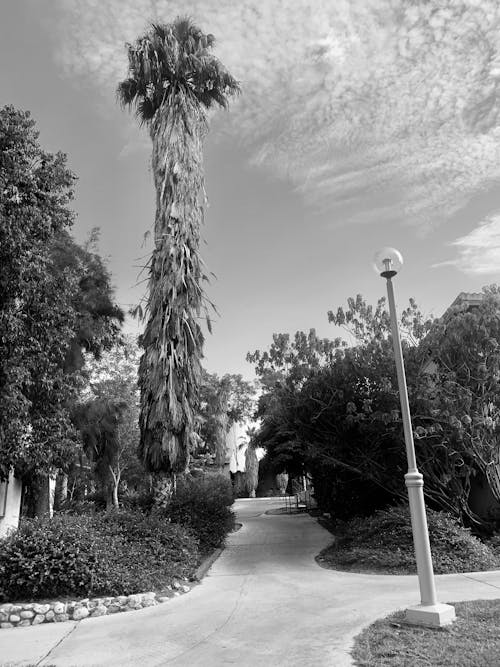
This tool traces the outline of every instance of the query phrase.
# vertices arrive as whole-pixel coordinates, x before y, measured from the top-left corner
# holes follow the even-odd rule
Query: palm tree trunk
[[[203,191],[202,143],[206,128],[205,117],[194,103],[184,96],[181,103],[165,104],[168,111],[159,109],[151,124],[151,135],[153,143],[152,163],[156,192],[155,246],[151,261],[149,287],[148,318],[142,343],[144,350],[139,369],[139,383],[141,390],[141,413],[140,417],[141,437],[140,456],[152,472],[184,472],[188,467],[191,434],[194,427],[194,412],[198,399],[198,391],[201,379],[201,364],[203,337],[199,323],[204,304],[202,284],[204,273],[199,253],[200,229],[203,218]]]
[[[175,491],[176,483],[176,478],[175,474],[170,475],[163,473],[156,473],[152,475],[152,491],[154,506],[163,509],[167,508]]]

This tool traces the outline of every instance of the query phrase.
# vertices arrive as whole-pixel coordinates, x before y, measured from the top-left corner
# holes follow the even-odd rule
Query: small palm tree
[[[202,281],[207,279],[199,252],[200,228],[203,221],[204,183],[202,160],[203,141],[208,129],[207,110],[214,106],[227,107],[228,98],[239,91],[239,84],[210,52],[215,42],[212,34],[205,35],[187,18],[178,18],[170,25],[153,24],[147,33],[128,46],[129,76],[118,85],[118,98],[123,106],[134,107],[140,123],[148,125],[153,146],[152,164],[156,193],[156,213],[154,229],[154,248],[149,267],[149,295],[146,310],[147,322],[142,341],[144,350],[139,369],[141,396],[140,426],[141,430],[140,456],[151,472],[180,473],[187,468],[200,382],[203,336],[199,321],[204,312],[210,327]]]

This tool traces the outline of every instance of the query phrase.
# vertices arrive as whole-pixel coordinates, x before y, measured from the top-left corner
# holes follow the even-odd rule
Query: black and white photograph
[[[499,667],[500,663],[500,0],[0,0],[0,667]]]

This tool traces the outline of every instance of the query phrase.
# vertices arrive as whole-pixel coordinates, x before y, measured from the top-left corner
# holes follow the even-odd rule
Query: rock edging
[[[103,616],[115,613],[125,612],[158,605],[190,591],[191,587],[184,583],[176,581],[159,593],[152,592],[140,593],[124,596],[89,598],[73,601],[52,601],[45,603],[8,603],[0,604],[0,628],[27,627],[44,623],[70,621],[78,621],[88,618]]]

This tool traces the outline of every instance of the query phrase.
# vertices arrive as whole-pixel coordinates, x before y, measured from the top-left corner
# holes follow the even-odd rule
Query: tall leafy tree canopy
[[[20,473],[33,466],[42,472],[63,462],[74,442],[74,435],[65,406],[68,399],[76,394],[75,379],[64,373],[64,361],[76,328],[77,312],[70,306],[77,287],[76,277],[68,270],[57,276],[51,269],[51,244],[58,235],[69,229],[73,221],[73,215],[68,206],[71,199],[74,176],[67,168],[65,156],[61,153],[54,155],[43,151],[38,142],[38,134],[29,113],[6,106],[0,110],[0,403],[0,477],[5,478],[12,466]]]
[[[85,363],[82,352],[89,352],[98,360],[104,351],[112,349],[118,339],[125,314],[114,301],[110,272],[98,252],[99,231],[96,227],[83,247],[76,243],[68,232],[60,232],[52,242],[50,251],[52,271],[57,276],[69,272],[76,277],[78,288],[73,295],[72,306],[77,314],[77,324],[75,334],[66,357],[65,366],[66,373],[81,369]]]
[[[150,471],[172,473],[184,471],[188,465],[199,395],[203,338],[200,321],[203,312],[209,321],[203,283],[207,278],[199,250],[205,193],[202,160],[203,141],[208,129],[207,110],[214,106],[226,107],[229,97],[239,90],[238,84],[213,54],[214,36],[205,34],[188,19],[179,18],[170,24],[155,24],[133,44],[127,45],[129,65],[128,77],[118,85],[118,98],[124,106],[134,107],[140,123],[148,126],[153,145],[152,166],[156,191],[156,213],[154,229],[154,248],[149,267],[149,291],[146,309],[147,322],[142,341],[144,351],[139,370],[139,381],[141,392],[141,457]]]
[[[95,354],[113,342],[124,314],[113,303],[109,273],[96,253],[75,244],[69,233],[74,216],[69,207],[75,177],[67,167],[65,154],[49,154],[40,147],[34,122],[29,113],[6,106],[0,110],[0,406],[0,478],[7,477],[11,468],[24,477],[34,474],[42,474],[67,465],[74,453],[77,436],[69,417],[70,406],[76,399],[83,382],[78,371],[82,366],[81,348],[88,349]]]

